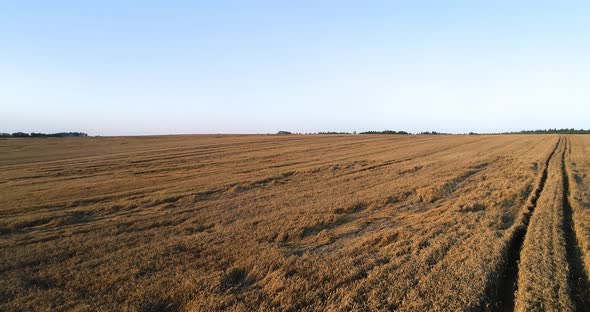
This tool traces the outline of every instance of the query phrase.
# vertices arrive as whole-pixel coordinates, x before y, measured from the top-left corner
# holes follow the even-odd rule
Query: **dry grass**
[[[0,309],[7,311],[99,310],[104,311],[249,310],[382,310],[421,311],[497,309],[499,285],[509,261],[507,253],[517,229],[526,227],[523,217],[546,160],[559,137],[555,136],[406,136],[335,135],[331,136],[187,136],[115,138],[0,139]],[[532,226],[548,218],[558,227],[560,210],[553,204],[560,192],[552,164],[546,187],[531,220],[531,232],[544,231]],[[587,139],[572,139],[572,159],[580,157],[575,146],[587,146]],[[579,216],[574,205],[576,230],[589,222]],[[551,238],[546,242],[558,245],[563,241]],[[546,192],[555,185],[556,196]]]

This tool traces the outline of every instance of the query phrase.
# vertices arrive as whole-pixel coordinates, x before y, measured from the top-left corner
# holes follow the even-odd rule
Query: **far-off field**
[[[582,311],[590,309],[588,278],[590,267],[590,135],[188,135],[182,136],[0,139],[0,311],[316,311]]]

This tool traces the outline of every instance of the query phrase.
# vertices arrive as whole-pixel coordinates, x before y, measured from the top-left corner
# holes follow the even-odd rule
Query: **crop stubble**
[[[590,170],[587,152],[590,141],[586,136],[406,136],[335,135],[315,136],[214,136],[125,137],[121,138],[13,139],[0,140],[0,307],[4,310],[120,310],[139,311],[162,310],[372,310],[427,311],[547,308],[572,309],[584,302],[589,260],[590,220],[585,179]]]

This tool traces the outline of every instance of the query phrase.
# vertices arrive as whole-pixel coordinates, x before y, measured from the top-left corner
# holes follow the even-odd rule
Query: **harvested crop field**
[[[588,280],[590,261],[590,135],[302,135],[194,135],[188,136],[0,139],[0,311],[241,311],[264,310],[291,311],[391,310],[404,311],[536,311],[581,311],[590,307]]]

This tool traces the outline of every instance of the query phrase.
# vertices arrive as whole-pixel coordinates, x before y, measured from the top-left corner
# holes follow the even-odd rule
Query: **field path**
[[[500,309],[504,311],[538,311],[585,311],[590,307],[588,278],[584,270],[583,261],[574,229],[574,220],[569,198],[569,183],[566,156],[570,142],[567,137],[561,137],[548,158],[544,169],[535,191],[532,195],[522,220],[523,228],[515,234],[511,250],[510,262],[502,286],[501,299],[504,303]],[[516,298],[512,295],[517,287]]]
[[[521,216],[520,224],[516,226],[511,238],[506,247],[507,263],[503,279],[500,283],[498,293],[499,301],[496,305],[496,308],[501,311],[514,311],[515,297],[518,285],[518,272],[520,259],[524,241],[531,218],[537,205],[537,202],[544,189],[547,180],[549,164],[555,155],[562,139],[560,137],[557,142],[549,154],[545,162],[541,174],[534,190],[531,194],[527,203],[525,211]]]
[[[564,224],[564,228],[567,245],[566,246],[568,258],[568,263],[570,271],[570,276],[569,276],[573,299],[577,311],[586,311],[590,310],[590,284],[588,276],[584,268],[583,253],[576,235],[574,216],[572,206],[570,202],[571,193],[569,183],[569,172],[565,154],[571,154],[571,141],[568,139],[562,155],[562,178],[564,191],[563,202],[565,220]]]

